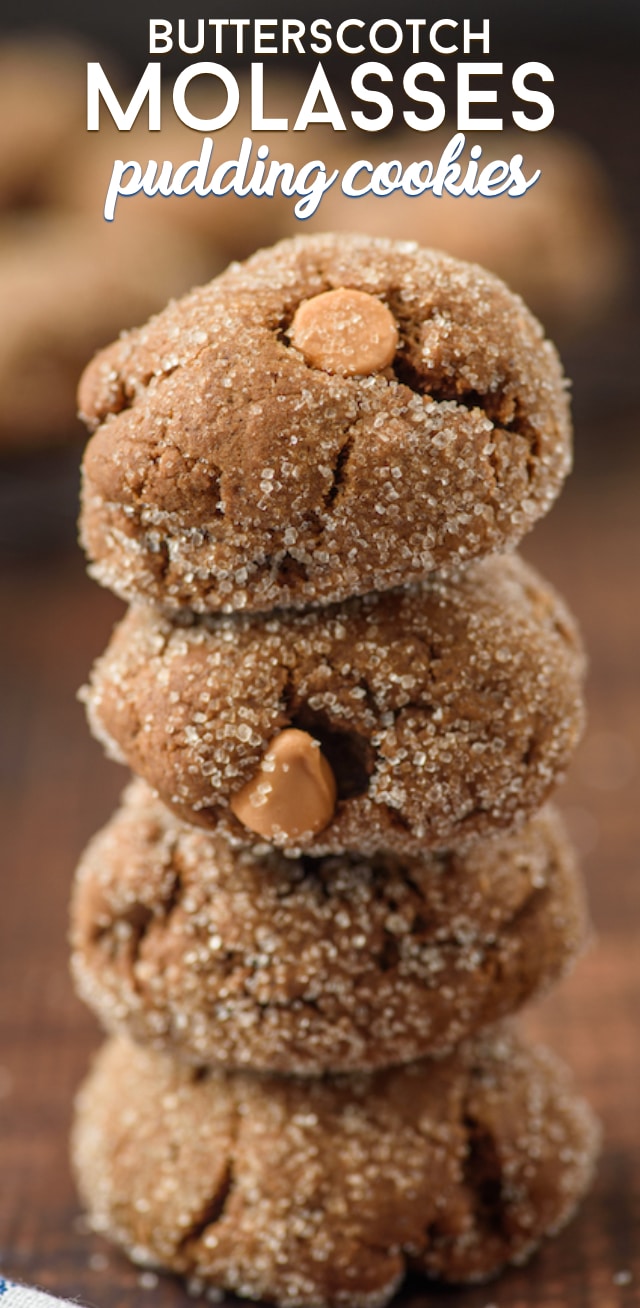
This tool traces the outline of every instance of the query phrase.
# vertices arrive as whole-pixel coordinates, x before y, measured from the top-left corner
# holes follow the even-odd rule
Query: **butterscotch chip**
[[[337,794],[335,778],[329,764],[322,754],[319,742],[306,732],[291,727],[277,735],[265,751],[258,773],[230,799],[230,809],[244,826],[269,840],[280,837],[288,842],[321,832],[333,816]]]
[[[312,366],[347,376],[364,375],[381,371],[392,363],[398,344],[398,330],[391,313],[377,298],[360,291],[339,288],[321,294],[302,303],[296,312],[289,332],[292,342]]]
[[[410,244],[345,235],[288,240],[237,265],[99,354],[83,375],[79,393],[80,410],[94,435],[86,450],[81,532],[96,578],[128,600],[150,598],[169,608],[207,612],[300,607],[415,582],[442,565],[465,562],[517,542],[554,501],[570,464],[570,422],[566,386],[554,347],[518,297],[480,268]],[[311,366],[289,338],[300,344],[300,317],[339,297],[356,294],[385,318],[385,358],[391,346],[387,312],[398,329],[398,348],[389,367],[363,376]],[[336,348],[325,333],[322,349]]]
[[[437,575],[419,587],[361,597],[334,606],[261,615],[170,617],[151,606],[134,606],[116,630],[86,692],[92,729],[115,756],[145,778],[180,816],[226,833],[245,846],[252,837],[230,808],[230,801],[258,773],[265,752],[279,733],[295,727],[319,740],[338,784],[335,811],[319,834],[295,837],[272,833],[272,841],[318,854],[354,849],[365,852],[388,848],[411,853],[455,845],[521,822],[543,802],[566,767],[581,731],[583,659],[575,626],[562,601],[520,558],[496,555],[446,576]]]
[[[296,859],[275,851],[234,850],[226,839],[178,821],[140,780],[131,785],[117,814],[91,842],[78,867],[72,913],[73,971],[80,994],[108,1028],[195,1062],[312,1075],[397,1064],[447,1050],[477,1029],[515,1010],[566,970],[585,939],[585,913],[579,880],[558,813],[545,809],[518,833],[478,842],[465,855],[448,852],[409,858],[380,854],[367,858],[355,853],[321,859]]]
[[[409,1271],[457,1283],[485,1279],[509,1261],[525,1261],[546,1234],[556,1232],[571,1216],[591,1179],[599,1132],[590,1108],[576,1095],[565,1067],[546,1050],[526,1045],[509,1032],[495,1031],[461,1045],[449,1059],[376,1073],[306,1080],[189,1068],[166,1056],[116,1039],[104,1046],[78,1098],[73,1147],[76,1174],[92,1226],[126,1248],[135,1260],[171,1270],[245,1297],[294,1308],[383,1306]]]

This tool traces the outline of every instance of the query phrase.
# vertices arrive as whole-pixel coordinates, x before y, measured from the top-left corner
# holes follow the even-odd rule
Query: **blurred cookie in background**
[[[76,415],[76,391],[79,374],[94,352],[127,325],[131,326],[162,307],[169,298],[210,277],[225,262],[194,240],[176,243],[172,230],[161,222],[129,224],[122,228],[82,216],[41,211],[7,218],[0,224],[0,449],[5,451],[44,447],[83,437]]]
[[[401,190],[384,197],[370,194],[357,198],[346,197],[337,184],[328,192],[317,215],[304,227],[308,230],[358,231],[370,235],[412,240],[479,264],[503,278],[554,333],[567,333],[599,318],[621,290],[628,259],[626,242],[602,167],[590,149],[577,139],[557,134],[535,139],[525,133],[473,133],[473,142],[483,145],[483,163],[522,153],[526,178],[541,170],[541,178],[523,195],[515,198],[505,194],[489,198],[451,195],[407,197]],[[397,158],[405,167],[414,159],[429,158],[436,166],[452,131],[426,136],[408,132],[392,137],[348,142],[351,159],[357,158],[356,149],[373,164]],[[363,172],[357,186],[366,186],[366,176]]]
[[[149,132],[143,112],[128,133],[119,132],[108,112],[102,110],[100,132],[82,131],[72,156],[66,159],[59,176],[59,203],[95,216],[102,214],[115,159],[138,161],[144,173],[149,161],[170,161],[174,168],[199,159],[205,138],[210,135],[214,149],[206,171],[207,180],[220,165],[237,160],[245,137],[252,141],[246,177],[249,183],[256,172],[265,178],[272,163],[291,164],[295,173],[311,159],[325,160],[328,168],[345,166],[344,132],[340,137],[326,124],[313,124],[304,131],[293,131],[308,86],[302,78],[278,73],[264,85],[263,109],[265,121],[288,122],[288,130],[252,130],[251,89],[249,76],[235,72],[239,87],[239,107],[231,123],[215,131],[187,127],[176,114],[170,93],[162,101],[160,131]],[[151,227],[159,218],[172,226],[177,239],[197,238],[225,255],[223,262],[245,258],[257,248],[271,244],[290,231],[300,232],[302,225],[293,212],[299,195],[287,196],[277,184],[273,196],[231,193],[223,196],[199,196],[193,192],[180,196],[125,195],[117,201],[113,225],[122,227],[143,217]],[[204,124],[215,120],[225,109],[226,93],[218,79],[198,77],[189,88],[186,98],[189,112]],[[257,158],[260,146],[269,147],[266,159]],[[121,104],[127,104],[131,91],[120,94]],[[232,167],[224,180],[230,185],[235,174]]]
[[[627,251],[601,167],[583,143],[553,134],[539,139],[523,133],[473,135],[483,146],[485,160],[523,152],[527,176],[540,167],[543,179],[520,198],[374,196],[347,198],[336,181],[312,218],[302,224],[294,212],[297,196],[284,196],[279,185],[274,196],[172,197],[138,195],[119,199],[113,224],[105,223],[102,211],[115,159],[171,161],[174,167],[199,158],[204,136],[211,134],[215,148],[209,170],[237,158],[245,137],[253,139],[248,175],[257,167],[259,145],[269,147],[264,170],[275,160],[298,169],[314,158],[341,172],[359,156],[373,160],[439,158],[450,133],[374,135],[352,130],[337,132],[325,122],[294,131],[308,80],[267,68],[262,109],[266,121],[280,121],[280,130],[252,130],[250,78],[238,73],[239,107],[230,125],[210,132],[186,127],[176,115],[167,86],[160,133],[144,128],[144,110],[130,132],[119,132],[104,105],[99,132],[86,131],[86,62],[94,55],[81,43],[43,36],[13,38],[0,44],[0,208],[7,215],[0,223],[0,376],[4,382],[0,404],[0,448],[29,449],[55,445],[80,432],[75,417],[75,384],[92,353],[120,330],[144,320],[172,297],[217,274],[229,262],[292,233],[327,230],[392,236],[443,249],[495,271],[524,296],[548,328],[562,337],[604,314],[623,282]],[[218,78],[197,77],[185,93],[188,110],[205,126],[223,112],[227,94]],[[134,89],[109,60],[106,66],[116,97],[126,107]]]
[[[86,48],[70,39],[42,36],[37,37],[19,36],[0,42],[0,210],[45,205],[56,193],[59,186],[58,171],[84,127],[86,112]]]

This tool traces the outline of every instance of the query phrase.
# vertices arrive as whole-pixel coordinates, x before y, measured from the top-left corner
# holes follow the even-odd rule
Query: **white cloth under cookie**
[[[77,1301],[62,1300],[34,1288],[14,1283],[0,1275],[0,1308],[56,1308],[77,1308]]]

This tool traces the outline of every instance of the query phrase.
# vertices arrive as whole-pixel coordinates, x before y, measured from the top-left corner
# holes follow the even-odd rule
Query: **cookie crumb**
[[[630,1285],[633,1279],[632,1272],[628,1269],[623,1269],[618,1271],[614,1274],[612,1279],[614,1284],[617,1286],[624,1287]]]

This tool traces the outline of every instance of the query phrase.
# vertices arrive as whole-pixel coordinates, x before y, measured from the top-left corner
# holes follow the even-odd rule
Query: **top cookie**
[[[341,235],[289,239],[238,264],[97,355],[84,374],[79,395],[81,414],[95,433],[85,453],[82,534],[97,579],[127,600],[146,596],[168,607],[209,611],[258,610],[336,600],[421,579],[433,569],[514,545],[550,506],[570,465],[570,424],[567,393],[556,351],[520,299],[484,270],[412,244]]]

